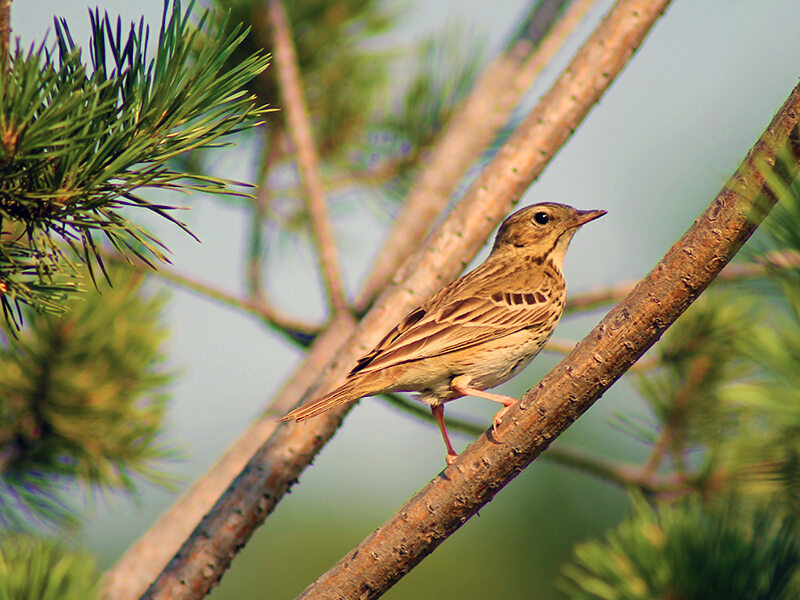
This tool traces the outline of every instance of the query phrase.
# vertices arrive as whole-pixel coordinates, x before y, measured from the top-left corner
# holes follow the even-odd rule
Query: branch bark
[[[759,165],[773,165],[777,151],[785,145],[791,146],[795,158],[800,160],[800,132],[797,125],[800,112],[800,86],[797,87],[728,183],[690,229],[618,306],[611,310],[583,341],[509,412],[500,429],[499,440],[484,435],[377,530],[304,591],[298,598],[378,598],[462,525],[547,448],[550,443],[592,405],[668,328],[713,280],[755,230],[777,200],[766,187]],[[795,161],[793,177],[800,171]]]
[[[319,159],[312,131],[290,28],[281,0],[268,0],[267,17],[272,35],[276,71],[289,133],[297,152],[297,161],[306,194],[306,200],[317,250],[318,259],[330,304],[334,312],[347,311],[347,306],[336,246],[336,241],[328,215],[326,197],[320,172]]]
[[[531,27],[526,27],[519,38],[510,44],[508,50],[487,68],[463,104],[453,116],[440,136],[424,170],[410,192],[375,262],[375,266],[355,301],[356,311],[363,311],[387,285],[398,270],[407,258],[407,240],[422,240],[438,219],[467,169],[476,161],[506,123],[521,98],[577,26],[596,0],[575,0],[557,21],[552,20],[559,12],[553,10],[552,1],[539,3],[529,18],[529,23],[536,23],[538,28],[531,34]],[[551,20],[542,24],[539,14],[544,14]]]
[[[407,312],[447,281],[452,280],[480,249],[503,216],[507,214],[611,84],[668,5],[668,0],[620,0],[551,88],[482,173],[450,216],[433,232],[408,269],[406,278],[390,287],[367,314],[347,344],[303,398],[334,388],[357,359],[377,342],[382,334]],[[282,425],[259,450],[142,598],[176,600],[202,597],[220,579],[237,551],[242,547],[340,425],[349,406],[306,423]]]
[[[11,33],[11,0],[0,0],[0,64],[4,70],[8,67],[9,53]]]

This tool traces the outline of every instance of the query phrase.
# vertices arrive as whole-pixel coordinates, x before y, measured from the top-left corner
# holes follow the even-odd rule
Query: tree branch
[[[542,351],[563,355],[569,355],[577,344],[573,341],[559,338],[550,338],[542,349]],[[655,360],[641,359],[628,369],[634,371],[645,372],[654,368],[657,364]]]
[[[758,165],[774,165],[776,153],[785,145],[791,146],[795,160],[800,159],[800,132],[797,125],[800,112],[800,86],[796,88],[729,182],[689,230],[618,306],[614,308],[574,350],[512,409],[504,420],[497,439],[484,435],[377,530],[304,591],[298,598],[377,598],[444,541],[547,448],[549,444],[596,401],[668,328],[711,282],[745,242],[775,203],[775,196],[766,187]],[[792,168],[795,175],[800,170],[796,161]]]
[[[427,166],[416,181],[375,262],[375,266],[355,302],[357,311],[364,311],[394,276],[402,277],[398,270],[407,258],[409,240],[422,240],[439,218],[467,169],[473,164],[506,123],[521,98],[533,83],[545,65],[550,61],[596,0],[575,0],[559,20],[555,21],[564,0],[537,3],[528,21],[537,23],[537,28],[525,27],[503,55],[489,65],[461,107],[451,118],[427,161]],[[541,23],[543,13],[550,21]]]
[[[620,72],[668,4],[668,0],[620,0],[551,88],[485,169],[450,216],[431,234],[425,246],[418,252],[405,278],[389,288],[361,322],[355,333],[303,398],[308,399],[339,384],[356,359],[369,349],[404,314],[460,272],[485,243],[489,235],[561,147]],[[301,424],[286,424],[278,428],[254,456],[142,598],[175,600],[202,597],[218,581],[239,549],[273,509],[315,455],[333,435],[350,407],[345,407]]]
[[[281,0],[268,0],[267,19],[271,30],[277,78],[284,107],[289,132],[297,151],[297,162],[306,194],[307,208],[309,212],[320,266],[331,307],[334,312],[347,311],[347,305],[341,273],[339,267],[335,238],[328,216],[325,192],[320,173],[318,152],[315,145],[290,28]]]
[[[303,321],[279,309],[262,298],[242,298],[220,288],[162,265],[157,270],[140,260],[122,256],[115,252],[101,251],[103,259],[122,263],[142,273],[160,278],[171,284],[194,292],[259,318],[264,323],[293,342],[306,346],[323,329],[318,325]]]
[[[1,68],[6,69],[8,64],[11,32],[11,0],[0,0],[0,64]]]

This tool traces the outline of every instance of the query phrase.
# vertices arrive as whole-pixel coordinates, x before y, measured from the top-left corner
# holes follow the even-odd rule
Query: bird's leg
[[[452,389],[460,394],[470,396],[482,398],[501,403],[505,406],[493,416],[493,432],[497,437],[497,427],[502,421],[502,419],[511,407],[517,403],[517,399],[509,396],[483,391],[469,386],[470,380],[469,375],[460,375],[452,379],[451,384]]]
[[[443,404],[431,406],[432,414],[442,434],[447,450],[446,461],[448,465],[453,464],[457,458],[457,454],[451,444],[448,433],[445,426]]]

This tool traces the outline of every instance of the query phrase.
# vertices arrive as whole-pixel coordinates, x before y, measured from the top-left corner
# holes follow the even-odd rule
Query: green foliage
[[[142,288],[143,276],[120,267],[111,270],[115,287],[104,284],[83,299],[70,301],[69,312],[64,318],[30,312],[17,341],[0,348],[0,497],[0,523],[19,528],[29,516],[46,520],[62,520],[70,515],[60,500],[59,490],[73,480],[104,489],[120,489],[133,493],[136,475],[159,482],[160,478],[153,465],[166,454],[156,438],[161,427],[166,399],[164,388],[170,380],[161,348],[166,335],[159,315],[165,299],[163,295],[147,295]]]
[[[728,507],[721,510],[710,510],[694,500],[653,509],[640,500],[635,503],[633,516],[605,535],[605,541],[588,541],[576,546],[573,563],[564,567],[559,587],[571,600],[662,600],[672,598],[686,600],[792,600],[800,594],[800,532],[795,517],[776,517],[767,507],[749,515],[738,515]]]
[[[58,542],[16,534],[0,537],[0,600],[90,600],[96,596],[98,575],[94,560],[87,553],[70,549]]]
[[[730,473],[746,496],[768,498],[781,502],[786,512],[800,515],[800,321],[795,317],[781,316],[775,328],[764,327],[758,330],[751,347],[753,361],[762,367],[761,377],[734,387],[728,395],[737,407],[742,426],[737,429],[735,438],[729,441],[728,460]]]
[[[116,249],[148,259],[141,251],[164,261],[160,242],[126,217],[127,208],[143,208],[186,228],[169,213],[175,206],[152,203],[138,195],[144,188],[231,193],[229,181],[203,175],[176,171],[168,164],[171,159],[193,149],[218,145],[221,138],[255,125],[266,114],[242,88],[268,65],[266,56],[252,54],[234,66],[227,62],[247,33],[240,25],[216,24],[207,11],[194,24],[190,16],[192,3],[184,13],[178,0],[169,9],[166,2],[154,58],[147,58],[149,30],[142,21],[124,34],[120,21],[115,27],[97,11],[91,15],[92,35],[89,48],[91,67],[87,66],[64,21],[56,21],[56,49],[49,51],[42,46],[24,51],[18,46],[10,58],[10,69],[0,71],[0,280],[5,318],[13,320],[15,302],[51,312],[61,312],[66,295],[77,290],[63,246],[70,246],[91,271],[93,260],[103,267],[97,251],[98,235],[105,237]]]

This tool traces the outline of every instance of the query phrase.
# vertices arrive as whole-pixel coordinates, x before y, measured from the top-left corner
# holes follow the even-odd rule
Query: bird
[[[529,364],[549,339],[563,312],[566,296],[566,287],[562,271],[565,254],[574,234],[581,226],[606,214],[605,210],[579,210],[563,204],[548,202],[525,207],[508,216],[499,228],[490,254],[479,266],[433,294],[394,326],[372,350],[359,359],[340,387],[289,412],[280,421],[303,421],[360,398],[388,392],[416,392],[418,399],[429,405],[446,447],[446,463],[453,464],[457,457],[446,428],[444,417],[444,403],[465,396],[479,397],[500,403],[504,406],[494,415],[492,428],[495,434],[504,417],[518,399],[486,391],[512,378]]]

